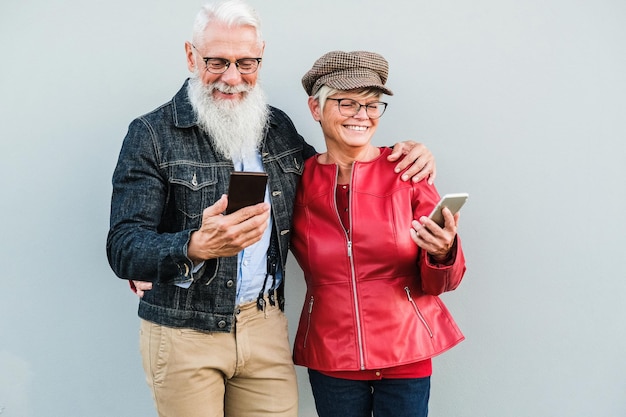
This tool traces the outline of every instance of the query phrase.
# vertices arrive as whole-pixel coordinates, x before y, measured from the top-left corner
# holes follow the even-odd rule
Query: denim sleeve
[[[167,176],[159,169],[159,157],[155,143],[155,131],[144,119],[136,119],[131,124],[124,140],[113,176],[113,188],[111,204],[110,227],[107,239],[107,253],[109,264],[117,276],[123,279],[170,283],[183,283],[191,280],[193,264],[187,257],[187,247],[192,230],[170,231],[166,233],[159,230],[167,199],[168,183]]]

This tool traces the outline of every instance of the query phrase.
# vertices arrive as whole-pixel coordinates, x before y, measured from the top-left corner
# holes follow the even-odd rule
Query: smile
[[[352,130],[361,131],[365,131],[369,128],[367,126],[363,126],[349,125],[345,125],[346,128]]]

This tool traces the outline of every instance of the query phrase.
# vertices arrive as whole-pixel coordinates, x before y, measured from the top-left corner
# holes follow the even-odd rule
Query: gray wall
[[[302,2],[283,0],[252,0],[263,17],[267,46],[261,77],[273,104],[288,111],[303,135],[322,150],[321,132],[309,116],[299,78],[318,56],[331,49],[380,51],[391,63],[389,85],[395,92],[375,140],[382,145],[405,139],[424,141],[437,156],[439,192],[470,192],[470,199],[462,214],[460,231],[468,260],[468,273],[459,290],[443,296],[468,340],[435,360],[430,415],[459,417],[592,416],[617,417],[626,415],[626,273],[622,262],[625,254],[626,154],[626,3],[620,0],[571,1],[561,0],[405,1],[333,0]],[[183,45],[201,1],[132,0],[86,1],[3,0],[0,6],[0,125],[1,237],[0,246],[0,416],[5,417],[57,416],[124,417],[155,416],[138,357],[136,298],[109,269],[104,250],[111,187],[110,178],[129,120],[169,100],[187,75]],[[293,332],[302,298],[302,275],[293,259],[290,263],[288,314]],[[301,416],[314,416],[308,383],[301,371]]]

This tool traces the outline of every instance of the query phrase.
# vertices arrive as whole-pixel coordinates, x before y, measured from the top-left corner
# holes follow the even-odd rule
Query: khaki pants
[[[267,416],[296,417],[298,412],[297,381],[289,344],[286,318],[279,308],[267,305],[265,312],[257,310],[255,302],[240,307],[234,330],[230,333],[210,333],[184,329],[166,327],[142,320],[140,335],[140,348],[148,385],[152,391],[159,417],[224,417]]]

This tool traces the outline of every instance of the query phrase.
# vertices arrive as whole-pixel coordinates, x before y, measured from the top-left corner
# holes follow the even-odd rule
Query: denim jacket
[[[140,299],[139,317],[165,326],[191,328],[206,331],[230,331],[234,322],[236,292],[237,256],[209,260],[197,273],[192,272],[193,264],[186,254],[191,233],[200,228],[203,210],[217,201],[227,190],[230,172],[234,169],[232,161],[215,152],[210,139],[196,124],[195,116],[187,95],[187,81],[173,99],[155,110],[132,121],[123,143],[113,178],[110,226],[107,242],[107,257],[113,270],[121,279],[151,281],[154,287]],[[270,107],[271,116],[261,149],[262,162],[269,177],[268,183],[283,275],[289,244],[295,191],[303,170],[303,161],[316,151],[299,135],[289,117],[279,109]],[[173,285],[193,281],[188,289]]]

